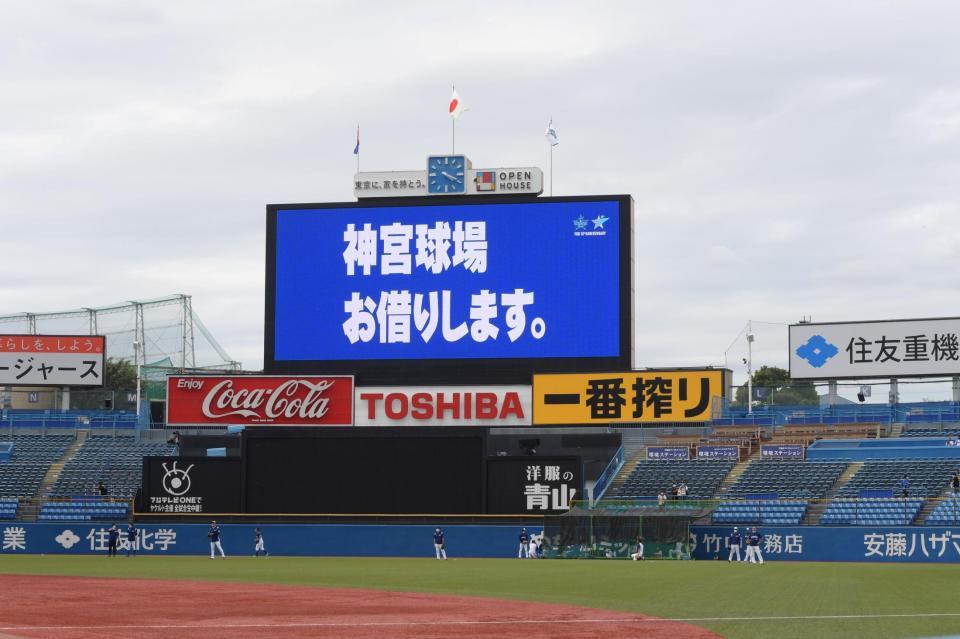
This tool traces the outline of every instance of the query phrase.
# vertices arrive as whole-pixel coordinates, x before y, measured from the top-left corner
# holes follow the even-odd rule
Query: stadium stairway
[[[74,440],[67,449],[62,457],[51,465],[40,484],[37,493],[25,504],[21,504],[20,519],[26,521],[37,521],[43,501],[48,498],[66,463],[75,456],[89,435],[89,429],[78,429]]]
[[[725,495],[736,482],[744,472],[751,461],[759,459],[760,451],[759,446],[748,458],[737,463],[724,479],[721,483],[720,487],[716,496],[718,499]]]
[[[928,518],[945,499],[953,494],[951,488],[941,493],[940,495],[926,499],[916,519],[916,524],[925,524]]]
[[[811,501],[804,517],[801,521],[801,525],[817,525],[820,521],[821,516],[827,509],[832,501],[861,468],[864,463],[863,461],[850,463],[834,484],[828,490],[823,499]]]
[[[889,437],[894,438],[900,437],[902,435],[904,428],[904,423],[893,423],[891,429]]]

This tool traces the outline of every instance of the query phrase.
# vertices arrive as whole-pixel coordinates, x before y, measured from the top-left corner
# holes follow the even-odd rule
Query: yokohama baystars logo
[[[234,389],[234,379],[226,379],[213,386],[203,400],[201,409],[204,416],[212,419],[236,416],[251,418],[274,419],[278,418],[317,419],[321,418],[327,413],[329,400],[323,393],[334,385],[332,380],[323,380],[315,383],[302,379],[289,379],[272,389],[259,388],[249,389]]]

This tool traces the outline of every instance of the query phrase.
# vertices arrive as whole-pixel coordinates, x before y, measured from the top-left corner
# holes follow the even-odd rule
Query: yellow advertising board
[[[648,423],[685,422],[699,422],[711,420],[714,399],[725,396],[725,369],[649,369],[644,370],[610,373],[543,374],[533,375],[533,425],[633,422]]]

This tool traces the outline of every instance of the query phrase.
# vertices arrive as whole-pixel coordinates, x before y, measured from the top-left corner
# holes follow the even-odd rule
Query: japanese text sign
[[[37,386],[42,385],[73,386],[103,386],[104,380],[105,337],[82,335],[0,335],[0,386],[15,385]]]
[[[437,376],[447,382],[482,381],[469,376],[485,369],[471,362],[503,362],[503,368],[522,374],[515,361],[603,360],[602,365],[629,361],[631,344],[630,299],[630,237],[628,197],[578,198],[520,202],[447,203],[427,198],[400,207],[400,201],[335,205],[311,205],[319,208],[268,206],[268,240],[265,369],[280,372],[315,370],[358,373],[357,362],[382,370],[391,365],[398,371],[395,383],[418,383],[410,361],[449,365],[446,374]]]
[[[954,375],[960,374],[960,318],[946,318],[821,324],[797,324],[789,326],[790,374],[793,379],[818,379]]]
[[[531,425],[532,414],[530,386],[438,386],[434,387],[355,387],[355,425],[360,426],[491,426],[498,427]]]
[[[517,458],[491,458],[487,460],[487,504],[489,513],[506,514],[534,513],[543,514],[559,514],[571,509],[575,500],[583,500],[581,462],[580,458],[554,457],[534,457]]]
[[[173,375],[167,377],[167,425],[215,424],[349,426],[353,423],[353,378],[349,376],[281,376],[249,375],[226,376],[204,375],[183,376]]]
[[[711,417],[712,399],[724,395],[724,369],[686,370],[650,370],[615,373],[559,374],[535,375],[533,379],[534,397],[534,425],[593,423],[634,422],[647,423],[708,421]]]
[[[761,444],[761,459],[804,459],[804,446],[801,444]]]
[[[690,456],[690,450],[688,446],[648,446],[646,452],[646,456],[648,460],[659,460],[663,459],[674,460],[687,460]]]
[[[697,459],[739,459],[739,447],[735,445],[703,445],[697,447]]]

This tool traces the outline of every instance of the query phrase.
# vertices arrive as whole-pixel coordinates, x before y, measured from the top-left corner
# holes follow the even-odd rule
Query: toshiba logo
[[[357,425],[448,424],[476,424],[515,425],[530,424],[530,394],[528,389],[473,389],[467,390],[454,387],[447,387],[440,390],[420,390],[368,388],[357,389],[356,412]]]

